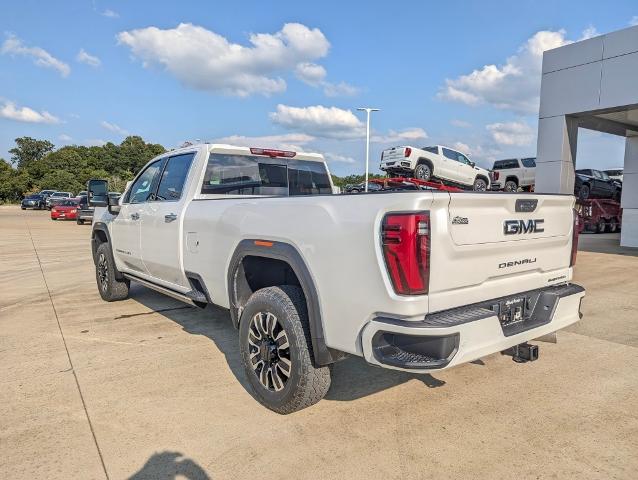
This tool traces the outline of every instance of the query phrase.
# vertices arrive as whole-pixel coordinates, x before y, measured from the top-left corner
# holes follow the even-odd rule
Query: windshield
[[[56,192],[52,194],[52,197],[68,197],[70,196],[69,193],[65,192]]]
[[[272,158],[250,155],[222,154],[210,154],[201,192],[207,194],[256,195],[292,196],[301,195],[324,194],[332,193],[331,183],[324,162],[301,160]]]
[[[38,194],[31,194],[33,195],[29,195],[25,198],[30,199],[41,199],[42,197],[42,195]]]

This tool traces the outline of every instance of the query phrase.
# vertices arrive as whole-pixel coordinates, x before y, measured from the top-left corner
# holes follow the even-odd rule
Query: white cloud
[[[109,18],[118,18],[119,16],[120,15],[116,12],[110,9],[106,9],[100,14],[103,16]]]
[[[494,141],[499,145],[520,146],[525,146],[529,145],[534,141],[535,133],[532,127],[526,123],[513,121],[514,122],[488,124],[486,128],[490,133]]]
[[[583,31],[580,39],[578,40],[584,40],[595,37],[601,35],[593,25],[590,25]]]
[[[461,120],[457,119],[453,119],[450,123],[454,126],[456,127],[463,128],[469,128],[473,125],[472,124],[466,121]]]
[[[310,135],[327,138],[350,138],[361,137],[365,132],[365,124],[350,111],[336,107],[327,107],[320,105],[305,107],[295,107],[279,104],[276,111],[269,114],[272,121],[287,128],[304,132]]]
[[[629,25],[634,26],[638,25],[638,15],[634,16],[633,16],[629,23]]]
[[[302,133],[289,133],[289,134],[258,136],[233,135],[214,139],[214,143],[223,143],[238,146],[266,148],[272,148],[293,151],[303,151],[305,145],[314,140],[315,137]]]
[[[29,57],[33,59],[35,65],[42,67],[55,69],[64,77],[68,76],[71,70],[69,65],[52,56],[49,52],[39,47],[28,47],[18,38],[10,33],[2,45],[0,53],[15,56],[17,55]]]
[[[55,124],[60,123],[60,119],[45,111],[39,112],[30,108],[25,106],[21,107],[17,107],[14,102],[4,101],[0,109],[0,117],[16,121],[31,123],[36,123]]]
[[[421,128],[410,128],[400,131],[390,130],[386,135],[374,135],[370,138],[372,142],[381,143],[397,143],[402,142],[407,143],[420,141],[428,138],[427,133]]]
[[[324,152],[323,155],[326,161],[330,163],[335,163],[354,164],[359,163],[355,159],[349,156],[337,154],[329,152]]]
[[[118,42],[129,47],[134,56],[142,60],[145,67],[156,65],[163,68],[185,85],[196,89],[220,92],[243,97],[255,94],[271,95],[286,90],[286,81],[279,76],[285,72],[295,71],[299,75],[314,73],[315,77],[321,74],[319,66],[309,67],[315,60],[327,56],[330,44],[322,32],[317,28],[312,29],[299,23],[287,23],[275,34],[263,33],[249,35],[250,46],[233,43],[217,33],[189,23],[182,23],[175,28],[167,29],[152,27],[122,32],[117,35]]]
[[[558,31],[539,31],[530,38],[519,48],[517,53],[507,58],[504,64],[500,65],[490,64],[454,79],[447,79],[445,85],[439,93],[439,97],[473,106],[477,105],[488,104],[500,109],[505,109],[525,114],[532,114],[538,111],[542,61],[542,55],[545,50],[553,49],[571,42],[565,38],[565,30]],[[582,34],[591,34],[596,31],[589,29]]]
[[[62,134],[58,137],[60,141],[67,143],[72,141],[72,137],[66,134]]]
[[[297,78],[306,83],[312,86],[317,86],[321,85],[324,81],[327,73],[324,67],[320,65],[308,62],[304,62],[299,64],[295,68],[295,74]]]
[[[105,121],[102,121],[100,124],[102,127],[112,132],[123,136],[128,136],[129,132],[116,124]]]
[[[84,63],[90,66],[95,67],[99,67],[101,64],[101,60],[97,57],[89,54],[83,49],[81,49],[76,56],[76,60],[81,63]]]
[[[353,96],[359,94],[359,88],[342,81],[336,84],[329,82],[323,82],[324,94],[329,97],[346,96]]]
[[[102,139],[88,139],[84,141],[84,145],[87,146],[103,146],[108,142]]]

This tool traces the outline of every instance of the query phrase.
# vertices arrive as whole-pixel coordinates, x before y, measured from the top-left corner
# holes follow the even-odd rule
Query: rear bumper
[[[93,218],[94,213],[91,209],[90,211],[84,210],[78,210],[77,214],[77,218],[81,220],[92,220]]]
[[[409,172],[413,170],[411,166],[411,164],[407,165],[401,165],[401,161],[397,161],[393,162],[389,162],[392,164],[381,164],[380,166],[380,170],[385,171]],[[410,162],[405,162],[408,163]]]
[[[361,334],[364,357],[369,363],[388,368],[424,373],[447,368],[475,360],[481,357],[507,349],[515,345],[552,333],[578,321],[580,317],[580,303],[585,294],[584,287],[574,284],[549,287],[521,294],[530,294],[537,298],[533,312],[525,321],[512,325],[502,326],[495,311],[490,309],[504,299],[495,299],[428,315],[421,319],[409,320],[399,320],[379,316],[366,324]]]

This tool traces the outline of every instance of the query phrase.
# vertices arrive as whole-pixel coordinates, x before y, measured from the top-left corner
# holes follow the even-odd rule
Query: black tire
[[[127,299],[129,292],[130,282],[127,280],[117,280],[115,276],[116,274],[116,269],[109,243],[103,243],[98,246],[96,253],[96,280],[99,292],[102,299],[109,302]]]
[[[618,222],[616,218],[611,218],[609,223],[607,226],[607,232],[612,233],[616,233],[618,230]]]
[[[601,218],[596,225],[596,233],[604,233],[606,229],[606,223],[604,219],[602,218]]]
[[[285,285],[260,289],[251,295],[241,315],[239,330],[240,354],[245,373],[253,390],[255,398],[264,406],[280,414],[290,414],[315,404],[325,396],[331,384],[330,370],[328,366],[317,367],[313,366],[313,356],[306,303],[301,289],[296,286]]]
[[[357,189],[351,189],[350,193],[359,193],[359,190]]]
[[[507,180],[509,181],[506,181],[504,187],[504,191],[509,192],[517,192],[518,190],[518,185],[515,181],[511,180]]]
[[[21,210],[26,210],[26,207],[21,207]]]
[[[579,190],[578,193],[578,198],[581,200],[585,200],[589,198],[590,193],[590,189],[588,185],[582,185]]]
[[[79,218],[77,220],[76,218],[76,222],[78,225],[82,225],[84,224],[84,220]]]
[[[414,173],[414,178],[425,181],[430,181],[432,177],[432,170],[429,164],[425,163],[421,163],[416,166]]]
[[[474,182],[473,185],[473,190],[476,191],[483,192],[487,190],[487,186],[488,184],[486,180],[480,177],[477,177]]]

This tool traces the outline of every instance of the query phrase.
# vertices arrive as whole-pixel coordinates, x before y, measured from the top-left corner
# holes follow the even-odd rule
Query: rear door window
[[[530,157],[528,158],[523,158],[521,161],[524,167],[529,168],[535,168],[536,166],[536,158],[534,157]]]
[[[180,199],[187,175],[195,154],[194,152],[175,156],[169,158],[162,173],[157,192],[153,199],[160,201],[176,201]]]

